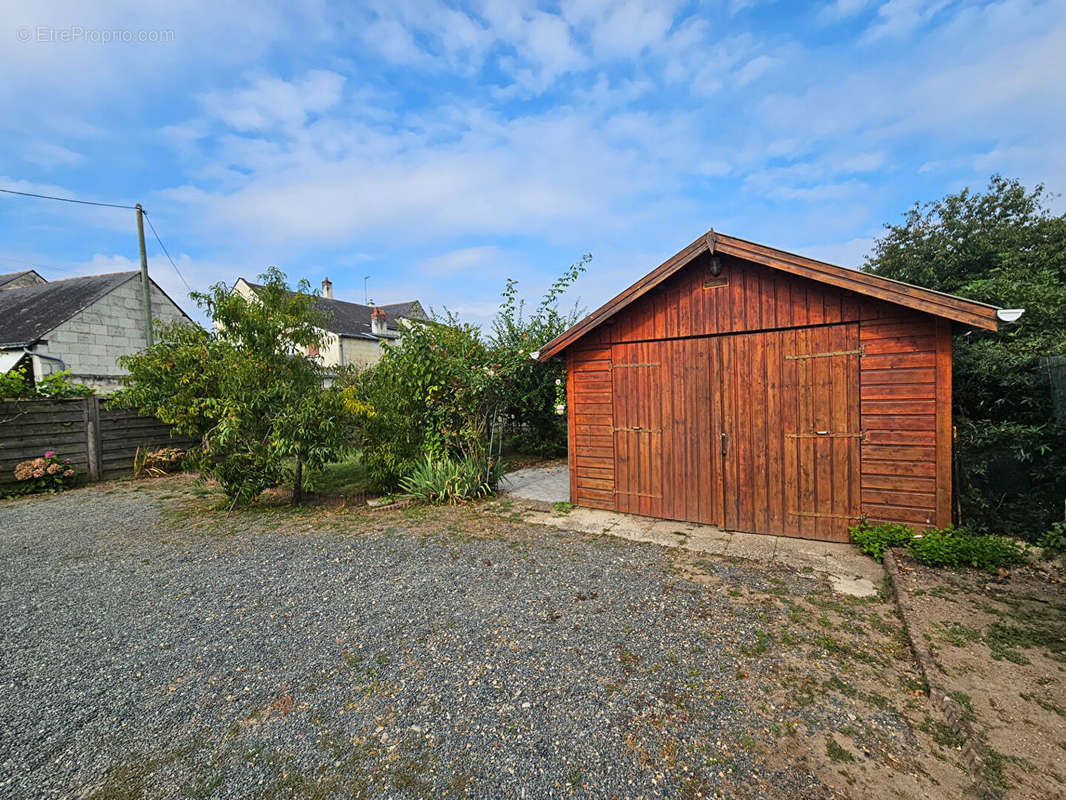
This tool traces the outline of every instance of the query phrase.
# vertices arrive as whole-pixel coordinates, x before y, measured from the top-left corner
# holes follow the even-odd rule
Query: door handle
[[[720,435],[721,439],[721,453],[723,456],[727,454],[728,444],[728,434],[723,431]]]

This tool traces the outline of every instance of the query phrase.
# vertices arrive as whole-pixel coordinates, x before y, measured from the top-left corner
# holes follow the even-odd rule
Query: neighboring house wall
[[[375,363],[380,359],[383,348],[381,342],[349,337],[343,337],[341,341],[342,355],[341,365],[354,365],[360,367],[365,367]]]
[[[33,351],[61,358],[72,373],[72,381],[92,386],[101,391],[112,391],[120,386],[120,376],[127,374],[116,362],[119,356],[135,353],[145,348],[144,316],[140,281],[135,276],[48,333]],[[153,319],[166,323],[187,321],[187,316],[152,283],[151,298]],[[53,361],[37,360],[44,370],[58,372],[61,366]]]
[[[359,367],[364,367],[377,363],[383,351],[383,342],[387,341],[392,344],[398,344],[402,338],[402,330],[411,323],[402,317],[398,322],[399,331],[389,328],[387,340],[342,335],[332,332],[326,332],[317,353],[326,369],[353,365]],[[234,286],[234,290],[248,300],[256,298],[255,290],[241,277]],[[419,304],[413,312],[421,318],[426,318]],[[306,349],[300,348],[306,353]]]

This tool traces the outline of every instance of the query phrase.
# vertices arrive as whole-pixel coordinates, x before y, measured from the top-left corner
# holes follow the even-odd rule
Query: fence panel
[[[170,446],[185,449],[197,444],[197,440],[183,436],[172,436],[170,426],[154,418],[142,417],[131,411],[106,409],[101,406],[99,413],[101,445],[100,456],[100,474],[102,479],[121,477],[132,473],[134,457],[139,447],[157,448]]]
[[[14,469],[18,462],[40,456],[51,450],[62,458],[69,458],[78,471],[92,479],[109,479],[132,474],[134,456],[139,446],[154,447],[176,446],[185,449],[197,443],[189,437],[171,435],[171,427],[153,418],[140,416],[130,411],[105,409],[103,399],[96,397],[56,400],[0,401],[0,491],[15,484]]]

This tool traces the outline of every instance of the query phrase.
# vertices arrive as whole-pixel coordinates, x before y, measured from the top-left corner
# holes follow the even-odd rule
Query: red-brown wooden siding
[[[615,509],[615,465],[610,358],[610,348],[573,348],[568,353],[568,421],[570,437],[570,471],[571,497],[584,506],[608,509]]]
[[[666,518],[711,523],[731,529],[841,541],[860,514],[876,521],[901,521],[919,526],[948,524],[951,498],[950,324],[937,318],[735,259],[724,257],[721,278],[710,276],[705,259],[699,259],[567,349],[572,500],[575,504]]]
[[[905,522],[920,528],[950,524],[951,478],[951,324],[927,315],[904,313],[861,322],[860,337],[865,353],[861,360],[861,423],[865,433],[862,448],[862,508],[869,521]]]

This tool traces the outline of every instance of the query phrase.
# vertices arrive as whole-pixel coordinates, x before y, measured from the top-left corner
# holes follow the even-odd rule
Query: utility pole
[[[149,281],[143,219],[143,209],[140,203],[135,205],[139,244],[141,281],[146,343],[147,348],[154,344],[153,336],[150,285]]]

